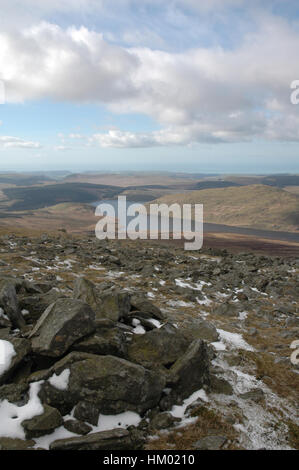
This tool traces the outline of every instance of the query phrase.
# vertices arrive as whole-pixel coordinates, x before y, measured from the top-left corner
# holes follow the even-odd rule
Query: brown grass
[[[146,450],[165,450],[169,449],[182,450],[194,450],[193,445],[200,439],[209,435],[223,435],[227,437],[228,441],[224,448],[228,450],[238,449],[237,438],[237,433],[231,424],[228,424],[218,412],[204,406],[201,406],[192,412],[192,417],[197,417],[197,421],[195,423],[183,428],[178,428],[173,430],[168,433],[158,432],[158,439],[150,440],[145,447]]]

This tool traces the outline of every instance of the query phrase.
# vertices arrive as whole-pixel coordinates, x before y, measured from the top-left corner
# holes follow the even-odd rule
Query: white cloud
[[[41,148],[41,144],[39,142],[29,141],[24,140],[18,137],[8,136],[0,136],[0,147],[5,148],[15,148],[36,149]]]
[[[136,133],[114,130],[93,136],[93,140],[103,146],[132,147],[163,145],[184,145],[195,142],[236,142],[259,138],[275,140],[299,140],[297,123],[299,108],[290,104],[290,82],[297,78],[298,68],[299,33],[284,20],[264,15],[256,32],[248,34],[238,46],[231,50],[216,47],[196,48],[179,54],[146,48],[128,48],[109,44],[102,35],[83,27],[65,29],[45,22],[15,33],[5,32],[0,33],[0,66],[5,83],[7,101],[19,101],[45,99],[83,103],[100,103],[117,113],[142,113],[154,119],[162,126],[162,130],[151,133]]]

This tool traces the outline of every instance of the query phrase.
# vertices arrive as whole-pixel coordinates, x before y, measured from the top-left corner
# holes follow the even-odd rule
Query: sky
[[[0,0],[0,171],[48,170],[91,171],[145,170],[220,173],[274,173],[299,172],[299,104],[295,104],[299,99],[299,13],[298,0],[110,0]]]

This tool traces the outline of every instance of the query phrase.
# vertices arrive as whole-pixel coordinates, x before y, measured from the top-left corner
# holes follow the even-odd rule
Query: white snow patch
[[[241,334],[236,333],[232,333],[221,329],[217,329],[218,334],[219,332],[220,338],[220,342],[224,343],[230,349],[242,349],[250,351],[254,351],[254,348],[247,343],[243,338]]]
[[[132,325],[136,328],[133,329],[133,333],[136,334],[145,334],[146,332],[142,325],[141,324],[139,320],[134,318],[132,321]]]
[[[163,325],[162,323],[155,319],[148,319],[149,322],[153,324],[156,328],[160,329]]]
[[[11,365],[12,359],[16,354],[13,344],[8,341],[4,340],[0,340],[0,377],[4,372],[8,370]]]
[[[0,401],[0,437],[5,437],[25,439],[25,433],[21,423],[25,420],[31,419],[35,416],[42,414],[44,410],[37,393],[39,392],[42,381],[30,383],[29,400],[26,405],[19,407],[16,405],[12,404],[6,400]]]
[[[93,432],[98,432],[102,431],[111,430],[119,427],[126,428],[132,425],[136,426],[140,423],[141,419],[140,415],[131,411],[127,411],[117,415],[104,415],[100,414],[97,427],[93,426]]]
[[[53,376],[48,379],[49,383],[54,387],[57,389],[62,390],[67,390],[70,373],[70,369],[65,369],[60,375],[56,375],[54,372]]]
[[[203,400],[204,402],[208,402],[209,401],[205,391],[202,388],[194,393],[186,399],[184,401],[182,405],[174,405],[171,411],[170,412],[173,416],[184,420],[184,422],[185,425],[186,423],[186,418],[185,421],[184,419],[187,407],[199,398]]]

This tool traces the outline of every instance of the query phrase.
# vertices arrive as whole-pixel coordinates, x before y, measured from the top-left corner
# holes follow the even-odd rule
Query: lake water
[[[287,241],[292,242],[299,242],[299,233],[265,230],[247,228],[243,227],[229,226],[220,224],[208,223],[203,223],[203,233],[228,233],[246,235],[250,235],[255,237],[264,238],[275,240]],[[94,207],[96,207],[100,204],[107,203],[114,207],[116,219],[118,216],[118,200],[103,200],[101,201],[96,201],[90,204]],[[133,205],[138,205],[138,202],[134,201],[130,201],[126,200],[126,207],[127,209]],[[134,216],[127,216],[127,224],[136,217]],[[149,227],[150,220],[149,215],[146,216],[148,227]],[[191,225],[191,230],[194,231],[194,221]],[[170,219],[170,232],[172,229],[172,223]],[[160,228],[160,220],[158,223],[159,230]],[[139,204],[144,204],[144,202],[140,202]]]

